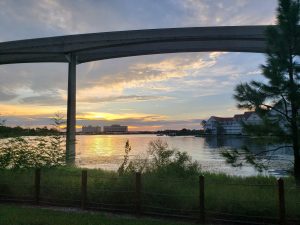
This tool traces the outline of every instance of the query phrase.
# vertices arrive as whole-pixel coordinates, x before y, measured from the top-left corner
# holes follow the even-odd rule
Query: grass
[[[109,225],[151,225],[189,225],[186,223],[173,222],[162,220],[158,220],[141,218],[137,219],[132,217],[119,216],[100,213],[80,212],[68,212],[56,211],[48,209],[44,209],[24,207],[12,205],[0,205],[0,225]]]
[[[221,174],[215,174],[205,173],[205,206],[207,211],[213,213],[226,213],[240,215],[267,217],[278,217],[278,195],[276,181],[275,177],[233,177]],[[199,182],[198,176],[178,177],[178,174],[170,172],[168,174],[148,173],[142,175],[142,204],[143,210],[147,212],[172,213],[178,215],[192,216],[195,217],[199,215]],[[135,178],[132,174],[120,176],[117,173],[94,169],[88,171],[88,205],[90,208],[111,209],[117,209],[134,213],[135,195]],[[69,168],[63,167],[52,169],[43,169],[41,175],[41,201],[50,202],[57,204],[79,206],[80,200],[81,170],[77,168]],[[0,195],[9,196],[27,197],[32,199],[34,192],[33,186],[34,178],[34,170],[22,170],[18,171],[6,170],[0,170]],[[287,217],[300,219],[300,189],[296,188],[292,178],[285,178],[285,186]]]

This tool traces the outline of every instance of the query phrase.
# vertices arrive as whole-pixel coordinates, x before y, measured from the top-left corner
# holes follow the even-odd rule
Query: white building
[[[242,124],[243,122],[247,124],[257,124],[261,123],[261,118],[254,112],[246,112],[243,114],[238,114],[233,116],[235,117],[225,117],[227,118],[221,117],[211,116],[206,122],[204,126],[203,126],[205,133],[210,134],[223,134],[240,135],[244,134],[243,132],[243,128]]]
[[[128,132],[128,128],[127,126],[123,126],[114,124],[115,125],[108,126],[104,126],[104,130],[103,128],[104,133],[126,133]]]
[[[85,133],[91,133],[89,134],[96,133],[101,133],[101,127],[99,126],[94,126],[88,125],[90,126],[83,126],[82,128],[82,132]]]

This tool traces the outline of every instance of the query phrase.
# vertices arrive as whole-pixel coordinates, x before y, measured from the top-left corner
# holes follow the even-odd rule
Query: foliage
[[[222,174],[215,174],[203,172],[205,179],[205,207],[208,212],[221,212],[225,214],[229,214],[246,215],[260,217],[265,217],[265,216],[277,218],[278,214],[278,199],[274,191],[277,190],[277,182],[275,177],[265,177],[261,176],[249,177],[244,177],[230,176]],[[184,177],[174,171],[170,170],[162,174],[155,171],[142,174],[142,204],[143,210],[153,210],[146,206],[153,206],[157,213],[173,213],[180,212],[187,217],[188,211],[195,212],[195,216],[199,217],[199,175]],[[88,169],[88,188],[87,192],[88,202],[88,207],[100,207],[105,204],[113,207],[113,209],[133,211],[135,207],[131,207],[135,198],[135,176],[131,173],[124,174],[120,177],[116,172],[97,169]],[[81,174],[81,169],[73,167],[60,167],[56,168],[43,168],[41,171],[41,199],[46,199],[53,204],[78,207],[78,201],[80,200]],[[19,198],[33,196],[34,170],[10,170],[6,169],[1,171],[0,176],[0,185],[1,195]],[[296,218],[300,219],[300,214],[298,202],[300,198],[300,191],[296,188],[294,179],[290,177],[284,177],[285,189],[286,212],[288,218]],[[0,220],[6,218],[0,216]],[[173,208],[175,211],[168,211]]]
[[[239,160],[240,152],[239,154],[238,150],[234,149],[231,151],[227,150],[223,150],[221,151],[221,155],[226,158],[226,162],[229,164],[230,164],[234,167],[241,167],[242,165],[242,164]]]
[[[180,136],[188,136],[192,135],[192,136],[201,134],[202,133],[204,132],[201,130],[196,130],[194,129],[192,130],[184,128],[180,130],[165,130],[157,131],[157,134],[171,135]]]
[[[268,167],[264,160],[261,160],[258,156],[253,154],[247,147],[244,147],[244,148],[240,150],[234,149],[232,150],[224,149],[221,151],[221,155],[226,159],[226,162],[234,167],[242,167],[245,163],[253,166],[257,171],[262,172],[268,168]]]
[[[48,140],[44,138],[27,139],[27,140],[21,137],[11,138],[3,143],[0,147],[0,168],[12,168],[17,169],[21,168],[42,167],[49,167],[53,166],[62,165],[64,161],[64,154],[58,146],[59,141],[55,135]]]
[[[5,126],[6,120],[4,119],[0,119],[0,127],[1,127]]]
[[[63,123],[61,122],[62,118],[58,115],[55,115],[53,119],[56,130],[55,135],[50,136],[46,137],[26,138],[23,137],[9,138],[6,140],[2,140],[0,147],[0,168],[12,168],[16,169],[23,168],[29,168],[33,167],[37,168],[44,167],[51,167],[56,166],[63,165],[65,161],[65,154],[63,149],[64,143],[64,137],[60,135],[59,126]]]
[[[200,174],[201,170],[201,167],[197,161],[192,161],[192,158],[185,152],[181,152],[176,149],[169,148],[168,143],[164,142],[160,139],[154,141],[150,141],[148,145],[147,156],[139,156],[133,160],[128,163],[129,158],[128,153],[131,149],[128,140],[126,143],[125,148],[125,152],[124,161],[118,170],[128,173],[136,172],[151,173],[170,174],[170,172],[179,176],[187,176]],[[129,165],[126,167],[127,163]]]
[[[299,43],[300,39],[300,33],[297,27],[299,22],[299,3],[294,0],[280,0],[279,3],[277,21],[277,27],[269,27],[266,33],[267,43],[266,64],[261,66],[262,74],[267,82],[252,81],[249,83],[242,83],[236,87],[234,96],[238,103],[238,107],[244,109],[256,110],[261,116],[272,117],[273,121],[278,123],[283,122],[289,124],[289,128],[291,129],[292,120],[291,107],[296,107],[296,111],[299,110],[300,96],[300,78],[298,72],[300,71],[298,55],[300,51],[300,47]],[[276,117],[269,114],[270,110],[276,113]]]
[[[124,174],[125,170],[128,165],[129,155],[130,150],[131,152],[131,147],[129,143],[129,140],[127,140],[125,144],[125,153],[123,162],[119,168],[118,167],[118,172],[120,175]]]
[[[204,128],[206,126],[207,122],[206,120],[202,120],[201,122],[201,126]]]
[[[53,128],[49,129],[47,127],[37,128],[23,128],[19,126],[13,127],[5,126],[5,122],[0,121],[0,138],[18,137],[23,136],[40,136],[57,135],[57,130]]]
[[[269,138],[269,140],[271,136],[274,142],[277,142],[282,143],[283,140],[288,142],[292,141],[290,135],[286,134],[285,130],[282,127],[279,122],[274,120],[267,117],[263,117],[262,119],[262,123],[258,124],[249,124],[242,122],[243,130],[247,135],[257,136]]]
[[[277,26],[272,26],[267,29],[266,36],[267,41],[266,62],[261,68],[265,82],[257,81],[252,81],[248,83],[243,83],[236,86],[234,97],[238,103],[238,108],[254,110],[263,118],[262,124],[258,126],[246,125],[245,130],[253,134],[260,135],[279,135],[293,143],[294,159],[294,172],[296,179],[300,181],[300,164],[299,141],[299,123],[300,119],[298,113],[300,109],[300,66],[299,62],[300,44],[300,30],[298,26],[300,19],[300,4],[298,0],[279,0],[279,4],[277,12]],[[256,162],[253,155],[245,154],[244,160],[250,162]],[[229,161],[234,161],[240,159],[234,152]],[[229,154],[224,154],[224,156],[229,157]]]

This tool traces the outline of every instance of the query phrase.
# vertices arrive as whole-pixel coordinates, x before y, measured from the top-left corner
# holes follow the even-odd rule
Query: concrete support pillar
[[[77,62],[76,55],[72,52],[69,56],[68,78],[68,90],[67,111],[67,123],[66,144],[66,163],[68,164],[72,164],[75,162],[75,158],[76,152],[75,153],[76,135],[76,66]]]

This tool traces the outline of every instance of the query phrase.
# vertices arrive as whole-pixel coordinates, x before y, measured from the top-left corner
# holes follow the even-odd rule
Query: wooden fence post
[[[279,178],[277,182],[278,183],[278,187],[279,207],[279,224],[281,225],[285,225],[286,223],[286,218],[285,201],[284,184],[284,180],[281,178]]]
[[[86,209],[87,197],[87,170],[82,170],[81,183],[81,207],[82,209]]]
[[[136,215],[139,216],[141,215],[141,187],[142,189],[141,173],[139,172],[138,171],[135,175],[135,201],[136,211]]]
[[[204,182],[204,177],[205,176],[201,175],[199,177],[199,199],[200,215],[200,221],[199,221],[201,224],[205,224],[205,194],[204,185],[205,187]]]
[[[41,174],[41,170],[40,168],[36,168],[35,170],[34,185],[34,194],[35,204],[39,204],[40,198],[40,190]]]

